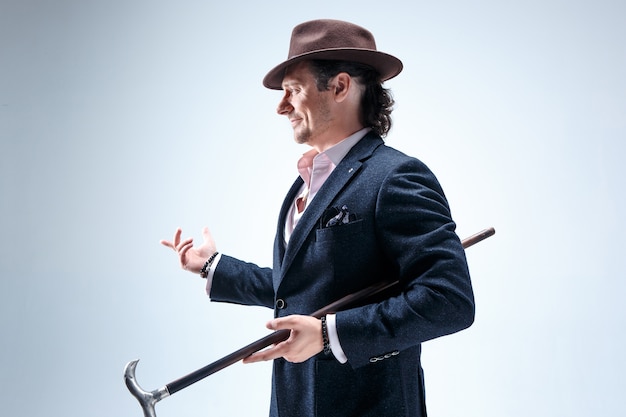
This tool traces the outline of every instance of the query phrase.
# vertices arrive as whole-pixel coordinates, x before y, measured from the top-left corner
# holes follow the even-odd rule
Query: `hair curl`
[[[380,74],[375,69],[367,65],[348,61],[322,60],[311,60],[310,65],[311,71],[316,80],[316,86],[319,91],[324,91],[329,89],[329,80],[341,72],[346,72],[352,77],[356,79],[363,88],[363,93],[361,97],[361,122],[367,127],[371,127],[380,137],[385,137],[390,130],[392,124],[391,113],[393,109],[394,102],[390,89],[383,88]]]

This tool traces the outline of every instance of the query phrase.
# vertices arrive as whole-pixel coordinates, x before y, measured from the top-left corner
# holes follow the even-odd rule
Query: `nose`
[[[288,115],[293,110],[293,106],[291,104],[288,99],[288,95],[286,92],[285,94],[279,102],[276,110],[279,115]]]

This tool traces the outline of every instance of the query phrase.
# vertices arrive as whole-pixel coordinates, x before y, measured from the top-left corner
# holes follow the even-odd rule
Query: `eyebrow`
[[[283,81],[282,85],[281,85],[283,89],[288,88],[286,87],[291,87],[295,86],[302,85],[302,81],[301,80],[296,78],[292,78],[292,79],[285,81]]]
[[[286,87],[288,87],[296,85],[303,85],[306,81],[303,73],[298,75],[297,71],[294,75],[294,71],[289,72],[287,68],[283,77],[283,81],[281,85],[283,89]]]

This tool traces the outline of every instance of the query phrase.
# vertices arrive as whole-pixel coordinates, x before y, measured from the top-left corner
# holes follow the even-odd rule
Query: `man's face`
[[[323,143],[327,139],[323,136],[330,131],[333,119],[331,110],[332,98],[332,91],[318,91],[315,80],[306,62],[301,62],[288,68],[283,79],[282,88],[285,93],[277,108],[277,112],[288,117],[294,131],[294,138],[296,143],[314,145]]]

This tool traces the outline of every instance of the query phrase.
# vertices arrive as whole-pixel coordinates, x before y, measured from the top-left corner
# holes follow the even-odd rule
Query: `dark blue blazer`
[[[434,174],[420,161],[385,145],[379,136],[370,132],[353,147],[323,185],[302,216],[287,245],[283,239],[286,215],[303,182],[298,178],[285,198],[279,217],[274,250],[273,268],[264,268],[223,255],[214,273],[211,300],[274,308],[277,317],[295,314],[309,314],[344,296],[384,280],[400,280],[401,288],[378,297],[360,306],[336,313],[338,337],[349,362],[341,364],[333,357],[321,353],[303,363],[295,364],[279,359],[274,361],[270,415],[278,417],[378,417],[425,416],[424,381],[420,358],[421,342],[461,330],[471,325],[474,318],[474,300],[465,254],[455,228],[445,196]],[[346,206],[351,222],[326,228],[329,210]]]

